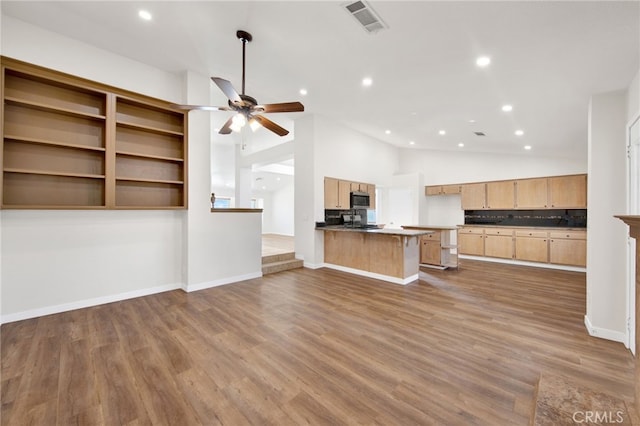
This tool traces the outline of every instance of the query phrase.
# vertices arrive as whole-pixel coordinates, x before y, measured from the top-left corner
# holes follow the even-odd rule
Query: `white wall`
[[[589,107],[588,200],[587,292],[587,308],[585,322],[591,334],[619,341],[625,341],[627,300],[626,287],[626,273],[627,269],[626,248],[627,228],[622,222],[612,216],[626,212],[626,134],[627,100],[626,91],[617,91],[592,96]]]
[[[85,211],[5,210],[1,212],[1,282],[2,322],[10,321],[182,287],[190,290],[229,282],[246,277],[260,275],[260,216],[255,214],[216,217],[209,212],[210,177],[209,172],[209,120],[195,117],[190,124],[189,211]],[[3,55],[162,99],[181,102],[189,88],[198,90],[203,83],[194,74],[187,78],[167,73],[76,41],[3,16],[1,34]]]
[[[265,203],[264,208],[263,233],[276,234],[294,236],[294,186],[293,182],[277,190],[269,193],[264,198]]]
[[[295,163],[296,167],[295,182],[295,240],[296,254],[304,259],[306,267],[319,267],[323,262],[323,232],[314,230],[315,222],[324,220],[324,176],[348,180],[372,183],[382,187],[391,185],[393,175],[398,172],[398,149],[388,144],[369,137],[319,115],[309,115],[296,121]]]

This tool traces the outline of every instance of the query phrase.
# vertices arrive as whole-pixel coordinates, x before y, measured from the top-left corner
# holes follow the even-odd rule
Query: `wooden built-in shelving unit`
[[[173,109],[169,103],[3,57],[2,62],[2,186],[2,208],[28,209],[171,209],[187,207],[186,113]]]

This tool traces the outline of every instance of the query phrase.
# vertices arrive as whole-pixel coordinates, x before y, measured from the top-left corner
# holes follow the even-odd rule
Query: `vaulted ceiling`
[[[388,28],[370,35],[344,8],[344,2],[320,1],[236,1],[44,2],[3,0],[2,13],[173,73],[189,70],[228,79],[239,89],[241,74],[241,46],[234,33],[240,28],[251,32],[255,38],[247,47],[247,92],[263,103],[302,100],[308,113],[321,114],[378,139],[409,149],[424,149],[476,151],[543,156],[587,157],[587,104],[591,94],[627,88],[639,67],[640,37],[640,2],[592,1],[471,2],[445,1],[369,1]],[[482,55],[491,59],[490,65],[481,69],[475,62]],[[137,15],[140,8],[149,11],[153,19],[144,22]],[[361,84],[364,77],[373,79],[368,88]],[[501,110],[506,103],[514,107],[509,113]]]

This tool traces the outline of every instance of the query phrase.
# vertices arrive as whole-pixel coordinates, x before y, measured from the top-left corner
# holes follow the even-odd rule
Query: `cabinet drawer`
[[[458,232],[462,234],[482,234],[484,233],[484,229],[482,228],[460,228]]]
[[[545,231],[539,231],[525,230],[515,231],[516,237],[526,237],[543,238],[547,238],[549,232]]]
[[[498,228],[485,228],[485,235],[506,236],[513,236],[514,231],[510,229]]]
[[[441,232],[437,231],[436,231],[431,234],[423,235],[422,238],[423,241],[440,241],[441,239]]]
[[[585,240],[586,238],[586,232],[582,231],[566,231],[562,232],[558,231],[551,231],[550,234],[550,238],[555,239],[572,239]]]

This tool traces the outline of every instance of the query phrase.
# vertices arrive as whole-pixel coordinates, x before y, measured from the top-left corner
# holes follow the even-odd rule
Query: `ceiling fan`
[[[237,38],[242,41],[242,92],[239,94],[228,80],[217,77],[211,77],[212,81],[218,86],[228,99],[228,106],[219,106],[177,105],[178,108],[189,110],[208,110],[235,111],[237,114],[228,119],[219,131],[220,134],[229,134],[233,131],[239,131],[247,122],[254,131],[261,126],[281,136],[287,135],[289,131],[260,114],[267,113],[300,112],[304,111],[304,106],[299,102],[291,102],[271,104],[259,104],[256,99],[245,94],[245,52],[246,44],[252,41],[252,35],[245,31],[239,29],[236,33]]]

